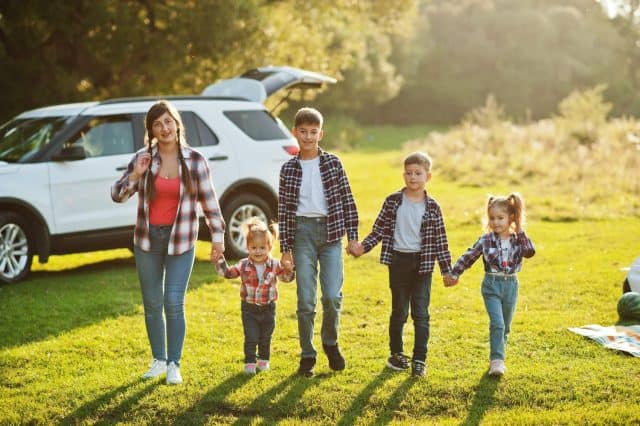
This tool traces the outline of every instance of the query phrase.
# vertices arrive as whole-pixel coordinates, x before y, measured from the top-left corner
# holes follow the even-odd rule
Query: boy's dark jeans
[[[264,360],[270,360],[270,348],[271,340],[275,327],[276,305],[274,301],[266,305],[260,305],[252,304],[242,301],[241,306],[242,320],[244,332],[244,347],[245,363],[254,363],[257,361],[256,354],[256,345],[258,348],[258,358]]]
[[[426,361],[427,345],[429,334],[429,309],[432,274],[424,275],[419,275],[419,253],[402,253],[394,251],[391,265],[389,265],[389,278],[392,300],[392,310],[389,325],[390,353],[398,353],[403,352],[403,327],[407,320],[410,306],[415,332],[415,338],[413,352],[413,360]]]

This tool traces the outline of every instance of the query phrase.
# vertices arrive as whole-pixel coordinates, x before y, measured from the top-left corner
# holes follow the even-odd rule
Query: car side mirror
[[[81,145],[70,145],[72,146],[65,147],[57,154],[53,156],[53,161],[70,161],[81,160],[86,158],[86,153],[84,149]]]

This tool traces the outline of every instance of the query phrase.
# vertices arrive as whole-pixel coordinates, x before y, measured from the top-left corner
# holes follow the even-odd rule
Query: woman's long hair
[[[194,194],[194,186],[191,178],[191,174],[187,166],[182,154],[181,146],[187,146],[185,135],[184,126],[178,111],[172,104],[165,100],[160,100],[150,107],[145,117],[145,127],[146,129],[144,141],[148,151],[151,155],[153,146],[158,143],[153,137],[153,133],[152,129],[154,121],[167,112],[177,123],[177,132],[178,156],[182,170],[182,182],[186,189],[187,193]],[[146,192],[149,200],[155,199],[155,180],[158,176],[154,176],[151,172],[151,167],[149,167],[146,183]]]

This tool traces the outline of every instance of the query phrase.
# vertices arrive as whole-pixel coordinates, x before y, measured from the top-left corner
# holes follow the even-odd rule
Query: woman
[[[162,100],[151,106],[145,117],[145,148],[135,154],[121,178],[116,181],[110,190],[114,202],[124,202],[137,192],[138,198],[137,220],[134,233],[134,251],[137,270],[142,292],[146,327],[153,358],[148,371],[144,373],[143,378],[154,378],[166,373],[166,384],[178,384],[183,381],[179,369],[186,327],[184,308],[184,299],[194,260],[194,247],[198,232],[197,203],[201,205],[212,239],[211,260],[214,264],[224,251],[224,224],[206,159],[186,144],[183,125],[178,111],[168,101]]]

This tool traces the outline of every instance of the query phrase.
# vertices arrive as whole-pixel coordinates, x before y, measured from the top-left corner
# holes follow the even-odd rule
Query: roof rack
[[[239,101],[247,101],[248,99],[241,97],[210,96],[194,95],[172,95],[168,96],[150,96],[130,97],[116,98],[99,101],[98,105],[103,105],[123,103],[130,102],[151,101],[168,100],[172,101],[179,100],[216,100]]]

